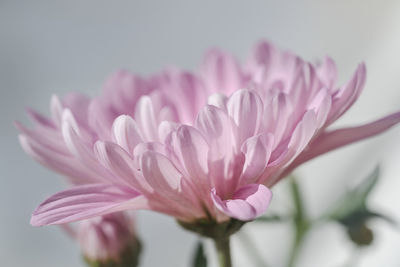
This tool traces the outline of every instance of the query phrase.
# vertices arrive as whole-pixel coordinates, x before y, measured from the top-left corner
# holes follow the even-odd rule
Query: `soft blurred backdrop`
[[[15,119],[27,123],[24,107],[30,106],[48,115],[48,105],[51,94],[62,95],[69,91],[78,91],[93,95],[99,92],[104,79],[115,70],[125,68],[143,74],[152,73],[172,64],[189,69],[195,69],[207,48],[218,45],[243,59],[257,40],[266,38],[283,48],[289,49],[312,62],[326,55],[332,56],[338,64],[340,81],[348,79],[359,61],[367,61],[368,76],[365,90],[356,105],[336,125],[349,125],[369,121],[400,108],[400,0],[370,0],[234,1],[124,1],[88,0],[84,1],[18,0],[0,0],[0,114],[1,124],[0,153],[0,266],[59,267],[84,266],[80,259],[78,247],[57,227],[34,228],[29,225],[29,217],[35,206],[47,196],[65,186],[60,177],[44,168],[24,154],[17,141],[17,132],[12,123]],[[329,154],[311,162],[297,171],[306,195],[306,202],[313,216],[319,214],[348,188],[360,181],[379,161],[382,167],[382,178],[370,201],[371,206],[400,221],[400,126],[380,136]],[[150,212],[138,212],[138,227],[146,248],[142,261],[142,267],[167,266],[188,267],[195,236],[178,228],[173,219]],[[272,224],[268,226],[255,224],[244,227],[242,236],[234,238],[233,253],[237,266],[256,266],[240,241],[247,238],[256,245],[259,253],[274,267],[282,267],[288,248],[291,231],[287,225]],[[298,265],[305,267],[323,266],[342,267],[352,255],[353,247],[340,226],[332,224],[314,230],[307,240]],[[385,222],[375,221],[371,225],[376,229],[374,245],[361,251],[360,260],[353,267],[400,266],[400,233]],[[275,197],[271,210],[287,209],[285,182],[274,189]]]

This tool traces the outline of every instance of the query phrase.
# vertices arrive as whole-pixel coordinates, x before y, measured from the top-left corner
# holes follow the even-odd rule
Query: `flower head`
[[[118,266],[136,266],[140,249],[139,243],[135,235],[132,218],[123,213],[114,213],[82,221],[79,223],[77,233],[77,238],[86,261],[92,266],[111,266],[111,264],[118,264]]]
[[[328,57],[321,64],[313,65],[288,52],[283,52],[266,42],[262,42],[257,45],[246,63],[241,65],[229,54],[215,49],[207,53],[199,73],[194,74],[172,69],[145,79],[125,73],[119,74],[108,85],[103,95],[92,100],[81,99],[73,104],[53,100],[53,120],[32,113],[38,126],[36,130],[29,130],[21,126],[21,142],[26,151],[44,164],[78,181],[81,185],[54,195],[39,206],[32,218],[32,224],[37,225],[64,223],[127,209],[150,209],[168,214],[184,222],[190,222],[202,219],[221,222],[234,218],[244,221],[252,220],[266,210],[272,195],[269,188],[300,164],[317,156],[353,142],[378,134],[400,121],[400,113],[395,113],[379,120],[362,126],[331,131],[326,129],[350,108],[360,94],[365,82],[366,72],[364,64],[360,64],[351,79],[342,86],[336,86],[336,66]]]

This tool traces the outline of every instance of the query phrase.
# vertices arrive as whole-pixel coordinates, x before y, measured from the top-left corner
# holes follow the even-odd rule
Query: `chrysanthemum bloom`
[[[79,223],[77,231],[77,239],[80,245],[84,257],[90,266],[137,266],[140,249],[140,245],[138,240],[135,235],[134,224],[131,217],[123,213],[114,213],[82,221]]]
[[[89,102],[80,97],[70,102],[53,100],[52,108],[53,120],[32,113],[38,126],[34,131],[23,128],[20,140],[25,150],[41,162],[55,170],[69,176],[79,178],[80,186],[55,194],[40,205],[35,211],[31,221],[32,225],[60,224],[84,219],[117,211],[135,209],[149,209],[165,213],[175,217],[186,225],[200,221],[226,222],[233,218],[243,221],[251,220],[265,212],[271,198],[271,192],[269,188],[300,164],[328,151],[377,134],[400,122],[400,113],[393,114],[374,122],[361,126],[330,131],[326,128],[348,110],[358,97],[364,85],[366,72],[364,64],[360,64],[350,81],[339,88],[336,84],[336,69],[332,60],[328,58],[318,65],[313,65],[288,52],[282,52],[264,41],[256,46],[247,63],[241,66],[229,55],[218,50],[208,52],[199,75],[174,70],[146,79],[128,75],[129,79],[118,77],[112,83],[116,89],[106,91],[104,95]],[[136,103],[136,109],[130,108]]]

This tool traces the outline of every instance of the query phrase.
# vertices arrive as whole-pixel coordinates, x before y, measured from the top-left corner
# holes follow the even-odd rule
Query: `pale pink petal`
[[[27,108],[26,110],[33,123],[34,123],[41,128],[50,128],[54,130],[55,129],[55,125],[53,121],[32,109],[31,108]]]
[[[126,185],[131,186],[137,190],[143,192],[152,192],[153,190],[144,179],[141,174],[138,170],[139,166],[136,166],[135,162],[127,152],[119,146],[113,143],[109,142],[103,142],[99,141],[95,143],[94,151],[100,162],[109,169],[112,170],[115,175],[114,182],[118,182]]]
[[[123,148],[129,153],[133,153],[133,150],[137,144],[143,140],[142,135],[136,122],[130,116],[126,115],[120,115],[114,122],[112,128],[113,140],[119,145]]]
[[[329,57],[325,57],[321,65],[317,67],[318,76],[325,86],[327,88],[331,91],[332,89],[333,91],[337,78],[337,70],[335,62]]]
[[[227,104],[228,98],[226,95],[218,93],[211,94],[208,98],[207,104],[215,106],[221,109],[226,111],[227,109]]]
[[[216,107],[211,105],[207,105],[200,111],[197,118],[195,122],[195,126],[202,134],[206,139],[209,144],[210,149],[209,156],[208,154],[210,160],[218,160],[225,157],[230,157],[233,151],[233,147],[234,141],[233,131],[231,121],[226,112]]]
[[[57,95],[53,95],[51,98],[50,107],[51,114],[53,121],[56,125],[60,127],[61,126],[63,109],[65,109],[64,108],[60,100]]]
[[[320,135],[311,142],[309,146],[309,149],[305,151],[293,162],[285,173],[289,172],[299,165],[320,155],[341,147],[379,134],[400,122],[400,112],[398,112],[385,117],[376,121],[360,126],[341,129],[325,132]]]
[[[274,136],[269,133],[264,133],[250,138],[246,140],[241,149],[244,154],[246,159],[244,164],[243,171],[241,179],[242,179],[241,183],[245,183],[246,184],[255,182],[259,176],[264,171],[267,166],[272,152],[272,148],[274,143]]]
[[[341,88],[333,94],[332,107],[328,118],[327,125],[331,124],[332,122],[336,120],[348,110],[358,98],[365,84],[366,78],[366,67],[364,63],[361,63],[358,67],[356,71],[351,80],[347,83]]]
[[[252,136],[257,133],[259,127],[263,112],[263,102],[255,91],[245,90],[239,90],[234,93],[230,98],[227,105],[228,113],[232,118],[237,126],[238,142],[239,149],[240,145],[248,138]]]
[[[152,102],[152,100],[147,96],[143,96],[139,101],[137,105],[135,114],[135,118],[138,124],[141,128],[141,131],[143,135],[143,138],[147,141],[154,141],[158,139],[158,125]]]
[[[109,184],[90,185],[80,186],[57,193],[43,202],[34,212],[31,219],[31,224],[37,226],[68,223],[114,212],[128,209],[130,210],[147,208],[147,202],[145,198],[131,189]]]
[[[269,205],[270,201],[272,197],[272,192],[268,188],[263,185],[259,184],[250,184],[240,188],[240,189],[236,191],[231,199],[224,200],[219,197],[216,193],[215,189],[212,190],[211,195],[213,201],[216,207],[221,211],[230,217],[238,219],[242,221],[250,221],[263,214],[266,210]]]
[[[265,109],[264,114],[267,115],[262,117],[262,123],[264,123],[266,131],[274,134],[274,138],[275,142],[274,148],[280,144],[283,139],[284,139],[289,131],[286,131],[290,124],[292,120],[292,106],[287,95],[284,93],[278,93],[272,100],[271,102],[265,105]]]
[[[193,127],[184,125],[181,125],[171,136],[171,142],[170,146],[174,153],[182,164],[185,169],[187,174],[190,176],[194,183],[198,183],[204,190],[208,185],[207,175],[208,171],[208,166],[207,157],[209,149],[208,145],[206,141],[200,132]]]
[[[26,153],[35,159],[40,163],[50,169],[54,171],[62,174],[68,177],[71,182],[75,184],[94,183],[104,181],[102,177],[98,176],[97,174],[87,170],[82,166],[81,162],[70,156],[63,154],[57,153],[57,152],[37,143],[33,140],[24,135],[19,135],[19,140],[22,147]]]
[[[153,189],[158,193],[173,197],[180,189],[182,175],[175,167],[167,157],[158,153],[151,151],[145,151],[140,157],[140,165],[142,173],[146,180]]]
[[[257,182],[265,184],[268,186],[272,186],[280,179],[279,175],[284,169],[287,166],[303,151],[315,134],[317,129],[316,114],[311,110],[306,112],[302,119],[298,124],[293,132],[291,137],[288,143],[282,145],[275,150],[271,156],[270,162],[265,172]]]
[[[159,137],[161,143],[165,143],[168,137],[171,133],[177,129],[178,125],[179,124],[169,121],[162,121],[159,125],[158,129],[158,133]]]
[[[89,126],[88,125],[88,109],[90,102],[91,101],[89,97],[83,94],[75,92],[72,92],[63,97],[62,101],[63,107],[70,110],[79,124],[85,127]]]
[[[15,121],[15,125],[18,130],[23,134],[33,140],[39,145],[43,145],[46,149],[51,150],[63,155],[70,155],[70,154],[67,150],[65,144],[62,142],[60,142],[60,134],[54,129],[48,128],[47,130],[43,128],[36,129],[32,130],[25,127],[20,123]]]
[[[216,92],[223,92],[228,95],[235,91],[239,89],[243,86],[244,77],[240,68],[238,64],[234,58],[229,54],[223,52],[217,49],[211,49],[206,55],[203,63],[202,70],[203,77],[205,81],[207,88],[211,93]]]
[[[320,128],[324,125],[328,117],[331,107],[332,102],[331,97],[327,89],[321,89],[308,106],[308,109],[314,110],[314,111],[317,115],[317,127]]]

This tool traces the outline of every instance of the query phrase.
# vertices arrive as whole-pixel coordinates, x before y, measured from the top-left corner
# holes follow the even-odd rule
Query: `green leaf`
[[[353,214],[363,214],[367,212],[366,203],[368,197],[370,193],[377,183],[379,175],[379,167],[376,167],[370,175],[365,179],[357,186],[353,189],[344,195],[334,207],[330,209],[330,211],[326,217],[336,220],[340,220],[344,219]]]
[[[204,253],[204,250],[203,245],[201,241],[198,241],[196,247],[194,255],[192,262],[192,266],[195,267],[207,267],[207,259]]]

